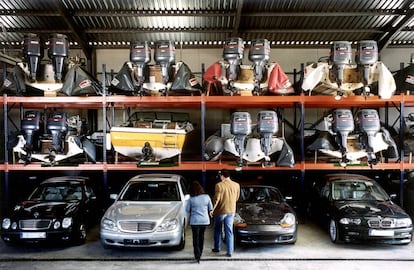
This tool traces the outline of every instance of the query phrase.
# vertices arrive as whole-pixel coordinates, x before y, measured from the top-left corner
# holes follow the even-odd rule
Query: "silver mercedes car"
[[[111,198],[115,200],[113,204],[108,208],[101,220],[100,233],[101,242],[105,248],[116,247],[173,247],[178,250],[183,249],[185,245],[185,231],[188,221],[188,215],[185,210],[189,197],[186,191],[186,184],[185,180],[182,176],[174,174],[142,174],[134,177],[127,182],[119,194],[111,194]]]

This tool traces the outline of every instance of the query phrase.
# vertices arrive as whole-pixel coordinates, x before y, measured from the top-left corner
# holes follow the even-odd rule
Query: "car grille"
[[[139,232],[150,231],[154,229],[155,225],[155,223],[153,222],[146,222],[128,221],[123,221],[119,222],[120,229],[127,232]]]
[[[47,229],[49,228],[51,224],[51,220],[47,219],[30,219],[28,220],[21,220],[19,221],[19,225],[22,230],[42,230]]]
[[[369,219],[368,222],[368,226],[371,228],[389,228],[394,227],[394,220],[392,219],[387,218],[383,219],[376,218],[374,219]]]

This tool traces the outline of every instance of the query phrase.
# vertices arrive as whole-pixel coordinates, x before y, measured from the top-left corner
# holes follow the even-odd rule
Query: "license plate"
[[[369,235],[372,236],[394,236],[394,231],[390,230],[377,230],[373,229],[369,231]]]
[[[124,242],[125,245],[146,245],[150,242],[146,239],[136,240],[129,239],[125,239]]]
[[[21,234],[21,239],[45,239],[46,237],[46,233],[44,232],[24,232],[22,233]]]

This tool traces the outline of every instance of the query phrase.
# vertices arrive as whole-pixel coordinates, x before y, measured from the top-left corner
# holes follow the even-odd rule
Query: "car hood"
[[[153,221],[162,220],[168,216],[177,216],[183,204],[182,202],[150,202],[152,203],[144,202],[131,202],[117,201],[108,209],[105,215],[107,218],[118,221],[125,220],[142,220]]]
[[[277,203],[268,202],[264,203],[237,203],[237,212],[244,220],[248,224],[278,224],[283,218],[286,212],[292,212],[290,207],[285,203]]]
[[[345,215],[350,216],[365,216],[363,217],[372,216],[377,216],[388,217],[403,218],[408,217],[404,210],[397,205],[389,201],[374,201],[371,200],[367,201],[337,201],[333,204],[335,208],[341,216]]]
[[[79,201],[63,202],[25,201],[15,206],[13,211],[12,218],[17,219],[22,219],[35,218],[39,219],[46,218],[61,218],[67,216],[72,216],[78,211],[80,203]]]

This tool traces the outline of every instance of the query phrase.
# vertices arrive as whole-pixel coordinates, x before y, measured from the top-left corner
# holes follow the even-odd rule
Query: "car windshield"
[[[268,202],[272,201],[273,202],[280,202],[284,201],[279,191],[273,188],[267,187],[241,187],[241,192],[239,200],[239,202],[248,203]]]
[[[39,201],[63,201],[82,200],[82,186],[78,184],[70,183],[55,183],[53,184],[47,184],[41,185],[37,188],[34,191],[30,196],[28,200]]]
[[[380,185],[374,182],[355,179],[356,180],[350,179],[342,180],[336,181],[332,183],[332,196],[333,200],[375,200],[384,201],[390,199],[386,193],[380,186]]]
[[[133,182],[128,185],[126,190],[122,193],[119,200],[126,201],[181,201],[180,196],[178,190],[178,186],[176,182],[163,181],[155,182],[148,182],[144,181],[142,182]]]

